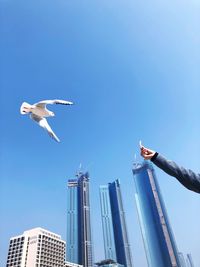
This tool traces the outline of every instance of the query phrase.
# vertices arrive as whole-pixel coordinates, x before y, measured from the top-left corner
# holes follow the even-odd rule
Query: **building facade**
[[[78,264],[79,262],[79,255],[78,234],[78,179],[68,180],[67,206],[67,256],[67,260],[74,263]]]
[[[142,164],[135,163],[133,169],[133,174],[135,185],[136,191],[135,196],[137,208],[143,239],[147,260],[149,267],[181,267],[180,260],[179,262],[178,252],[173,234],[170,225],[166,210],[152,164],[145,160]]]
[[[182,252],[178,252],[179,259],[180,261],[181,267],[187,267],[186,264],[184,256]]]
[[[117,180],[112,183],[107,184],[109,185],[100,186],[100,197],[101,209],[103,232],[104,237],[104,241],[105,259],[111,259],[118,263],[127,267],[132,267],[132,258],[130,246],[128,236],[125,215],[122,198],[120,184],[119,180]]]
[[[102,223],[103,231],[104,249],[105,255],[105,259],[111,259],[116,262],[117,260],[115,245],[114,232],[113,227],[113,223],[111,209],[109,191],[109,186],[107,185],[104,185],[100,186],[100,195],[101,211]]]
[[[46,267],[44,266],[53,267],[65,267],[65,241],[63,241],[59,235],[53,233],[48,231],[41,228],[35,228],[28,231],[25,231],[22,235],[10,238],[10,241],[8,254],[6,267]]]
[[[187,263],[187,267],[194,267],[194,265],[192,257],[190,253],[188,254],[187,255],[186,261]]]
[[[93,267],[93,251],[91,231],[90,207],[89,190],[89,174],[85,173],[79,172],[76,179],[72,179],[68,180],[67,205],[67,261],[75,263],[85,266],[84,267]]]

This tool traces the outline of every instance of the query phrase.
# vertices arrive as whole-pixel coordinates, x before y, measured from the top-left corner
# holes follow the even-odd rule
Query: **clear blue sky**
[[[181,0],[151,1],[133,0],[129,1],[109,0],[94,1],[62,0],[0,0],[1,11],[0,22],[0,65],[1,115],[0,211],[1,215],[0,226],[0,251],[1,267],[5,267],[9,238],[31,228],[40,226],[66,237],[66,186],[68,177],[72,179],[81,161],[84,169],[90,171],[91,183],[91,197],[93,232],[95,251],[95,262],[104,258],[98,189],[100,184],[104,184],[119,178],[121,183],[130,239],[135,267],[147,267],[134,199],[134,185],[131,171],[134,154],[138,153],[138,160],[142,160],[139,155],[138,143],[140,138],[145,145],[158,151],[181,164],[198,172],[200,168],[199,150],[200,116],[199,102],[200,96],[200,35],[199,31],[200,19],[200,2],[196,0],[185,1]],[[184,254],[191,252],[196,266],[200,266],[199,248],[200,240],[200,196],[186,189],[175,180],[156,168],[156,171],[178,247]],[[57,116],[49,119],[50,125],[61,140],[59,144],[50,139],[46,133],[26,116],[20,115],[19,108],[23,101],[34,103],[40,100],[53,98],[72,100],[77,104],[71,107],[61,106],[50,106]]]

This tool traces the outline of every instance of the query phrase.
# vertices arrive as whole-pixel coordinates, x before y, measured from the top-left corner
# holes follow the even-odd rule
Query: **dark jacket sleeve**
[[[154,156],[153,156],[151,160],[156,166],[160,168],[165,172],[170,175],[178,179],[180,183],[181,183],[187,188],[195,192],[200,193],[200,174],[197,174],[192,171],[193,170],[183,168],[183,167],[178,166],[175,162],[168,160],[161,155],[156,152]]]

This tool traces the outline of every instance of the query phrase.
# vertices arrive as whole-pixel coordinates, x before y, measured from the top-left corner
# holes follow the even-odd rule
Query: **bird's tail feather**
[[[24,115],[24,114],[28,114],[31,110],[31,105],[26,102],[23,102],[20,108],[20,113]]]

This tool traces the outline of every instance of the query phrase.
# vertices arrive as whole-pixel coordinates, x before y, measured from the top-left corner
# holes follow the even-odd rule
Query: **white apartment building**
[[[62,240],[60,236],[49,231],[45,230],[41,228],[35,228],[24,232],[23,235],[17,236],[10,239],[9,249],[8,254],[6,267],[65,267],[65,254],[66,246],[65,241]]]

